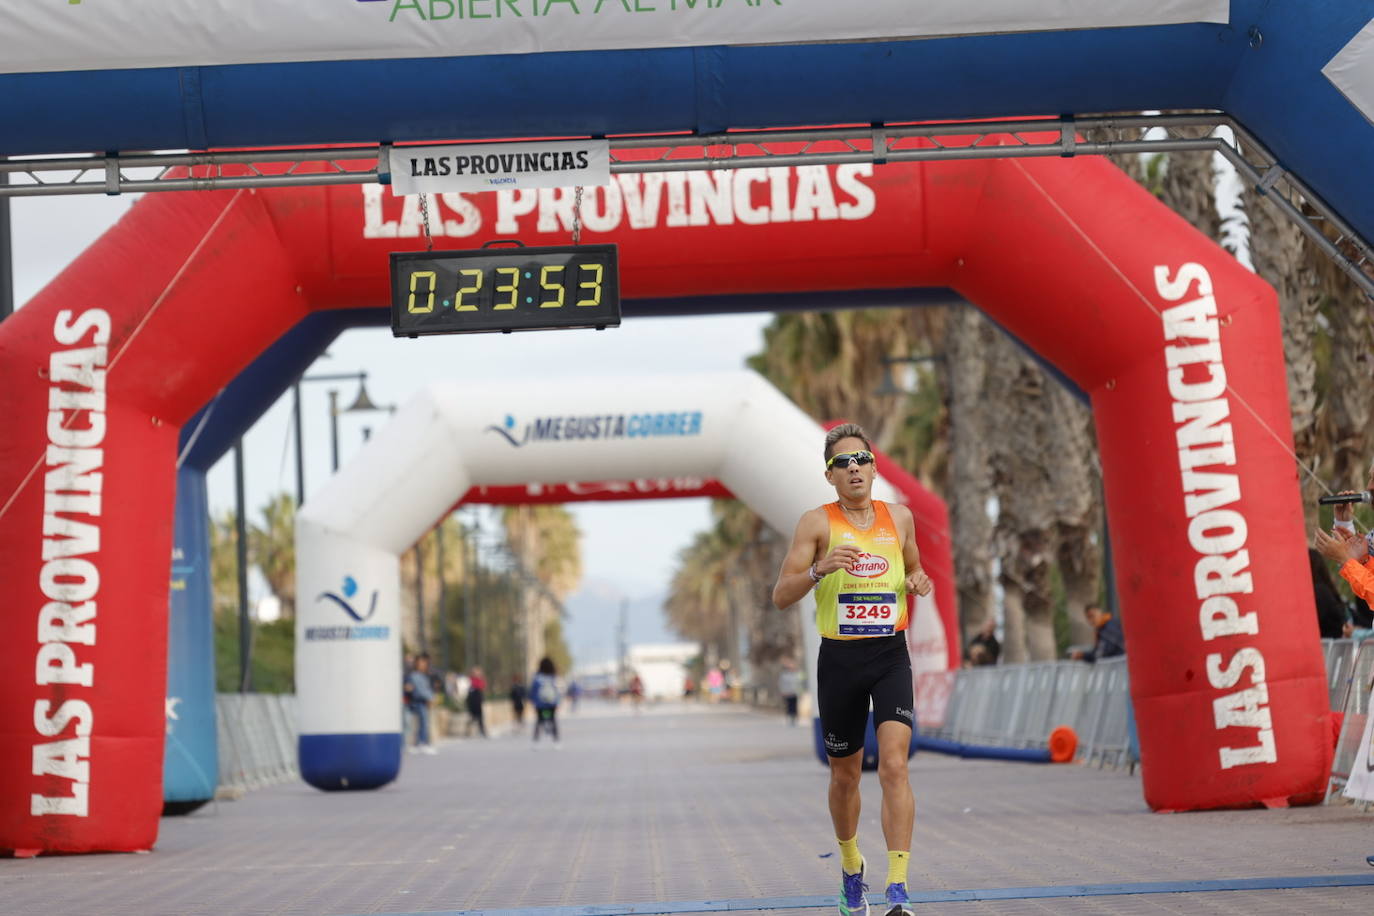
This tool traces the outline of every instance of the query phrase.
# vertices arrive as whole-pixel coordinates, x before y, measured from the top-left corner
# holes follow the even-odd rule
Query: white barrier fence
[[[1064,661],[978,667],[922,675],[918,684],[917,715],[922,734],[968,744],[1014,748],[1047,748],[1051,730],[1063,724],[1073,728],[1078,737],[1077,759],[1104,765],[1133,767],[1138,762],[1130,737],[1130,717],[1126,661],[1124,656],[1091,663]]]
[[[1061,724],[1072,727],[1078,736],[1078,760],[1134,768],[1139,761],[1131,736],[1129,685],[1125,656],[1088,664],[1066,661],[989,666],[922,675],[917,685],[917,715],[923,734],[957,742],[1009,748],[1047,748],[1050,731]],[[1330,709],[1346,713],[1333,765],[1331,791],[1334,795],[1348,775],[1364,725],[1374,671],[1374,638],[1364,642],[1364,652],[1350,639],[1322,640],[1327,672]]]
[[[1327,792],[1327,802],[1339,801],[1355,763],[1370,711],[1369,707],[1371,684],[1374,680],[1374,637],[1358,644],[1348,639],[1326,641],[1328,681],[1333,710],[1343,712],[1343,720],[1336,747]],[[1370,801],[1364,800],[1359,805],[1367,810]]]
[[[219,789],[246,790],[298,779],[296,697],[292,695],[230,693],[216,695]]]
[[[1065,661],[989,666],[922,675],[918,684],[917,717],[923,734],[969,744],[1016,748],[1047,748],[1050,731],[1060,725],[1072,726],[1078,737],[1078,760],[1134,770],[1139,761],[1132,739],[1126,658],[1122,656],[1093,664]],[[252,694],[218,694],[216,698],[220,787],[243,790],[298,779],[296,698],[292,695]],[[1374,671],[1374,639],[1364,642],[1364,649],[1348,640],[1323,640],[1332,709],[1346,714],[1333,765],[1330,795],[1336,795],[1348,775],[1363,728]]]

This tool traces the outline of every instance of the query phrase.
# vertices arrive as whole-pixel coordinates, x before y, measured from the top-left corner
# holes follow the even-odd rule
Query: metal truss
[[[1234,165],[1243,180],[1275,205],[1370,297],[1374,299],[1374,248],[1245,129],[1225,114],[1215,112],[861,126],[817,129],[742,131],[711,135],[655,135],[610,139],[612,173],[630,173],[811,165],[1174,152],[1219,153]],[[390,181],[391,144],[342,148],[307,148],[194,153],[155,153],[0,160],[0,174],[6,174],[10,183],[0,185],[0,196],[9,197],[360,184]]]

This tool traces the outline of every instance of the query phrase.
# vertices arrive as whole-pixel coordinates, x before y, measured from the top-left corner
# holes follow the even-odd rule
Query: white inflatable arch
[[[716,478],[778,531],[790,535],[801,513],[833,497],[820,468],[824,429],[756,373],[746,372],[634,378],[538,380],[485,389],[481,395],[457,383],[437,383],[420,392],[298,515],[296,528],[298,595],[296,674],[300,713],[300,768],[304,780],[322,789],[369,788],[391,781],[399,769],[401,747],[400,556],[473,486],[637,478],[645,476]],[[873,490],[878,499],[901,500],[897,490],[880,476]],[[938,625],[940,614],[922,598],[915,616]]]

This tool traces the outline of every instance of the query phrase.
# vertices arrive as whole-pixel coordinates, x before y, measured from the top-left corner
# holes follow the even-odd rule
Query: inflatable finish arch
[[[742,372],[707,375],[561,379],[504,383],[476,399],[469,388],[452,383],[432,385],[417,396],[298,513],[297,524],[297,692],[300,705],[300,768],[303,779],[321,789],[370,788],[394,779],[400,767],[402,726],[393,686],[400,681],[400,554],[435,524],[438,507],[449,507],[474,486],[555,483],[570,479],[634,479],[650,468],[656,476],[716,479],[778,531],[790,532],[803,512],[834,497],[821,472],[820,450],[825,430],[758,375]],[[937,588],[935,596],[917,600],[907,634],[915,669],[945,668],[958,645],[950,555],[942,519],[930,525],[917,504],[918,542]],[[908,501],[880,475],[874,495],[890,501]]]
[[[644,300],[731,295],[775,302],[801,292],[829,294],[834,303],[875,291],[899,302],[912,287],[949,287],[968,297],[1087,392],[1096,417],[1149,805],[1160,810],[1314,801],[1322,797],[1330,755],[1325,679],[1307,575],[1276,307],[1272,291],[1105,161],[1053,159],[625,176],[595,194],[584,239],[620,243],[624,296]],[[315,188],[307,191],[150,196],[0,330],[0,412],[9,426],[0,447],[0,579],[10,587],[9,638],[0,648],[0,847],[69,850],[148,848],[156,836],[162,744],[168,561],[177,430],[254,356],[316,308],[373,307],[387,301],[386,251],[418,244],[419,210],[379,189]],[[475,246],[502,233],[536,245],[566,242],[571,193],[447,197],[434,210],[440,244]]]

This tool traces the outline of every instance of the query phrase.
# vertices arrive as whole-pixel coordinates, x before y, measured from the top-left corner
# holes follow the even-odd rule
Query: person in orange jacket
[[[1374,534],[1362,537],[1354,530],[1354,503],[1339,503],[1333,506],[1333,527],[1331,533],[1316,530],[1313,546],[1324,556],[1340,565],[1338,572],[1349,584],[1353,593],[1374,608],[1374,560],[1371,556],[1371,546],[1370,541]],[[1374,491],[1374,465],[1371,465],[1369,479],[1365,489]],[[1356,491],[1342,491],[1351,494]]]

